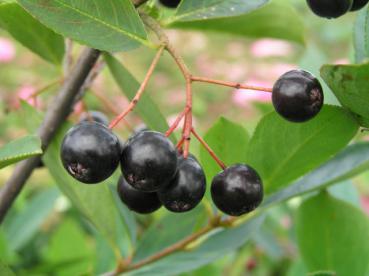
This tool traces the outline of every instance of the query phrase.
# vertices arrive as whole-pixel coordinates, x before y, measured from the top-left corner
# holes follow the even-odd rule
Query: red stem
[[[164,46],[159,49],[159,50],[155,56],[155,57],[146,75],[144,80],[141,85],[135,96],[129,104],[127,108],[112,121],[109,126],[110,129],[114,128],[122,119],[134,109],[141,97],[152,75],[155,68],[159,61],[164,49]]]
[[[220,160],[215,153],[205,141],[198,135],[196,131],[192,128],[191,131],[198,141],[201,143],[211,156],[223,170],[226,169],[226,165]]]
[[[177,117],[173,124],[170,127],[165,134],[166,137],[169,137],[178,126],[178,125],[183,118],[187,113],[190,110],[187,108],[185,108]]]
[[[229,82],[225,81],[217,80],[212,79],[203,77],[192,76],[192,81],[202,82],[220,85],[224,86],[231,87],[238,89],[244,89],[251,90],[268,92],[272,92],[272,88],[258,87],[259,86],[244,85],[239,83],[233,82]]]

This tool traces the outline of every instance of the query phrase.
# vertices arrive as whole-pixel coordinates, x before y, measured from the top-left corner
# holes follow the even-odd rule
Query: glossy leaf
[[[261,7],[269,1],[267,0],[255,0],[251,1],[237,0],[208,0],[204,1],[194,0],[183,0],[177,10],[174,20],[179,21],[186,21],[201,20],[211,18],[224,17],[240,15],[251,11]]]
[[[194,30],[227,33],[244,37],[259,38],[268,37],[287,40],[303,44],[304,42],[304,31],[303,33],[304,25],[300,15],[295,11],[291,5],[286,3],[275,1],[258,10],[249,13],[234,17],[216,18],[197,21],[174,22],[168,25],[172,28],[189,29]]]
[[[347,147],[333,158],[321,166],[285,188],[267,197],[264,201],[262,207],[265,208],[280,203],[296,196],[302,195],[313,191],[318,190],[333,184],[338,183],[353,177],[369,169],[369,143],[357,143]]]
[[[141,239],[138,245],[134,256],[133,261],[136,262],[148,257],[165,248],[186,237],[192,233],[196,225],[197,219],[204,213],[204,209],[201,205],[193,210],[187,213],[179,214],[170,213],[152,225],[145,233]]]
[[[129,0],[109,0],[101,1],[81,0],[77,1],[69,0],[18,0],[19,3],[29,12],[44,24],[56,32],[96,49],[112,52],[132,49],[137,47],[141,44],[148,44],[144,27],[131,1]]]
[[[55,64],[61,64],[64,54],[64,38],[54,32],[43,25],[29,14],[21,7],[16,3],[10,2],[8,3],[0,3],[0,26],[5,29],[19,42],[44,59]]]
[[[316,118],[304,123],[291,123],[281,118],[278,114],[274,112],[264,117],[259,123],[253,136],[250,141],[247,159],[249,164],[257,170],[262,177],[265,189],[267,193],[271,193],[285,186],[295,179],[299,177],[322,164],[348,144],[357,132],[358,126],[355,120],[348,112],[341,108],[332,106],[325,106]]]
[[[225,118],[221,117],[208,131],[204,136],[204,139],[222,161],[227,165],[231,165],[237,163],[244,163],[246,159],[247,149],[249,138],[247,131],[240,125],[230,121]],[[200,155],[201,163],[206,174],[207,181],[209,185],[215,175],[219,173],[222,169],[219,166],[204,148],[200,145]]]
[[[147,92],[144,93],[136,107],[135,111],[139,114],[147,126],[151,129],[156,130],[161,132],[165,132],[169,127],[165,118],[156,104],[155,104],[150,96]],[[122,64],[116,59],[113,56],[105,54],[105,60],[116,82],[122,91],[130,101],[134,97],[140,86],[140,84]]]
[[[0,148],[0,169],[4,167],[28,158],[42,154],[41,143],[40,139],[36,136],[25,136],[25,137],[12,141],[5,145]]]
[[[23,209],[22,209],[5,229],[5,232],[8,243],[11,250],[18,250],[24,246],[37,232],[44,221],[50,215],[53,210],[54,205],[59,195],[58,190],[54,188],[50,188],[40,192],[31,199]]]
[[[326,65],[321,68],[321,75],[333,92],[341,104],[343,106],[347,108],[356,115],[356,117],[362,126],[369,127],[369,110],[367,107],[367,103],[369,100],[368,81],[369,69],[369,63],[364,64],[356,65]]]
[[[259,216],[233,228],[225,229],[220,229],[214,232],[210,235],[199,245],[188,250],[172,254],[160,260],[128,273],[127,275],[149,275],[153,276],[170,275],[175,275],[193,270],[213,262],[231,252],[237,249],[246,243],[254,232],[258,230],[263,221],[264,217],[263,216]]]
[[[362,62],[367,58],[369,57],[369,42],[368,38],[369,34],[369,27],[368,23],[369,11],[369,7],[359,10],[356,20],[354,28],[354,39],[355,57],[355,61],[358,63]]]
[[[334,275],[365,275],[369,270],[369,264],[368,260],[369,252],[369,220],[367,216],[355,207],[347,203],[334,198],[327,193],[322,193],[308,199],[298,208],[296,223],[298,245],[305,263],[310,271],[325,271],[334,272]]]

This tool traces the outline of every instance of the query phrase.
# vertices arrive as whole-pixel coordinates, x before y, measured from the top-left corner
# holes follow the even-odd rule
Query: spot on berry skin
[[[84,167],[82,164],[78,163],[73,163],[67,167],[70,173],[74,176],[79,179],[83,179],[88,175],[89,169],[85,168]]]
[[[318,89],[312,89],[310,95],[310,99],[312,104],[311,105],[312,109],[317,110],[315,109],[320,109],[320,108],[322,104],[323,99],[321,91]]]
[[[185,202],[176,200],[176,201],[171,202],[170,204],[170,208],[175,211],[180,212],[184,212],[190,209],[191,207],[191,205]]]

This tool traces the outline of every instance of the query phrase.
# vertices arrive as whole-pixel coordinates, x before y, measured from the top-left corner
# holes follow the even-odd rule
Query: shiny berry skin
[[[120,158],[120,145],[119,140],[114,133],[102,124],[94,122],[82,122],[71,128],[66,134],[62,143],[61,150],[61,159],[64,166],[70,175],[79,181],[88,184],[98,183],[108,178],[115,170],[118,167]]]
[[[159,0],[160,3],[164,6],[170,8],[177,8],[181,1],[182,0]]]
[[[123,203],[131,210],[137,213],[144,214],[148,214],[153,212],[159,209],[162,205],[157,195],[157,193],[153,192],[144,192],[134,189],[131,185],[127,183],[127,182],[122,175],[118,182],[117,188],[119,196]]]
[[[318,80],[310,73],[302,70],[293,70],[284,74],[278,79],[274,85],[272,95],[272,100],[275,110],[284,118],[292,122],[304,122],[311,119],[318,114],[322,107],[323,106],[324,98],[322,87]]]
[[[127,182],[140,191],[149,192],[157,191],[169,183],[177,171],[177,154],[174,146],[169,139],[159,132],[151,131],[143,131],[130,138],[124,146],[121,157],[121,166],[122,172]]]
[[[100,123],[106,126],[110,125],[109,124],[109,120],[107,116],[103,113],[99,111],[89,111],[88,113],[86,112],[82,113],[82,114],[80,117],[79,122],[90,121],[92,121]]]
[[[206,178],[203,170],[198,161],[190,156],[186,159],[180,157],[178,164],[178,172],[172,181],[165,187],[158,192],[159,199],[168,210],[174,212],[187,212],[194,208],[201,202],[206,190]]]
[[[356,11],[362,9],[369,1],[369,0],[353,0],[353,4],[350,10],[351,11]]]
[[[263,196],[263,191],[262,180],[256,171],[250,166],[242,164],[237,164],[227,168],[214,177],[211,187],[211,194],[214,204],[223,212],[231,216],[239,216],[252,211],[262,202]]]
[[[349,11],[352,5],[352,0],[307,0],[308,5],[313,12],[317,15],[321,17],[328,18],[335,18],[339,17],[343,15]]]

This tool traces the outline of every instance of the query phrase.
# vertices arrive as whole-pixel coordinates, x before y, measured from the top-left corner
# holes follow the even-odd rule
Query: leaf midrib
[[[113,30],[139,42],[147,46],[150,46],[146,39],[144,39],[132,33],[126,31],[122,28],[117,27],[100,19],[89,14],[81,10],[71,6],[59,0],[54,0],[54,1],[62,6],[75,12],[89,19],[107,27]]]

